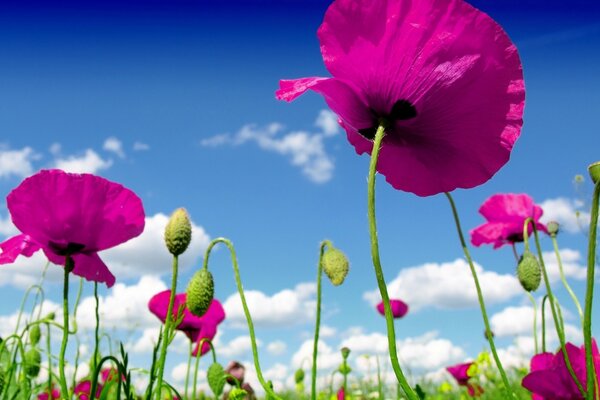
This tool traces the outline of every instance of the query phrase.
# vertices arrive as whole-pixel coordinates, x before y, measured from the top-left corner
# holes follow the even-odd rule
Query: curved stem
[[[526,291],[527,294],[532,304],[533,310],[533,332],[534,342],[535,354],[538,354],[538,350],[539,350],[538,346],[537,327],[537,306],[536,301],[532,294],[528,291]]]
[[[541,314],[542,322],[542,352],[545,353],[546,351],[546,331],[545,326],[546,328],[545,319],[545,304],[548,298],[548,295],[544,295],[543,299],[542,300]]]
[[[95,326],[94,347],[92,363],[92,368],[94,371],[98,361],[99,351],[99,327],[100,323],[99,310],[98,285],[98,282],[94,282],[94,287],[95,309],[95,322],[96,322]]]
[[[586,285],[585,308],[583,327],[583,331],[586,360],[587,375],[586,379],[588,391],[587,396],[588,400],[594,400],[595,384],[597,381],[595,368],[592,351],[592,332],[591,334],[592,316],[593,292],[595,280],[594,275],[595,271],[596,243],[598,218],[600,189],[600,179],[595,185],[591,209],[590,227],[589,232],[587,278]]]
[[[312,365],[311,372],[311,399],[316,400],[316,386],[317,364],[318,345],[320,324],[321,310],[322,282],[322,260],[325,248],[327,246],[331,247],[331,244],[327,239],[321,243],[320,248],[319,259],[317,269],[317,293],[316,316],[316,321],[313,345]]]
[[[197,398],[196,396],[197,380],[199,363],[201,356],[200,358],[199,353],[196,357],[194,370],[194,374],[192,395],[192,399],[196,399]]]
[[[578,301],[577,297],[571,288],[566,279],[564,272],[561,258],[557,241],[555,233],[551,237],[556,257],[557,257],[559,271],[561,280],[565,288],[573,300],[577,309],[582,325],[584,318],[582,308],[579,301]]]
[[[450,193],[446,192],[446,196],[450,203],[461,245],[465,256],[469,265],[474,282],[486,331],[486,333],[491,331],[483,296],[476,270],[475,268],[463,234],[456,206]],[[510,398],[517,398],[511,388],[508,378],[497,353],[493,337],[491,334],[485,334],[497,367],[500,373],[506,391]]]
[[[191,365],[192,354],[193,348],[192,350],[193,343],[194,342],[190,341],[189,346],[188,359],[186,373],[184,389],[184,394],[186,399],[188,399],[188,395],[189,377]]]
[[[236,284],[240,297],[249,330],[254,361],[257,377],[261,385],[268,394],[278,400],[282,399],[274,393],[263,377],[259,362],[256,342],[253,322],[248,308],[243,289],[235,250],[231,241],[225,238],[221,237],[213,240],[209,245],[206,251],[204,261],[203,268],[207,268],[209,256],[212,249],[217,243],[224,243],[229,249],[232,261]]]
[[[31,291],[35,289],[38,293],[43,291],[42,287],[38,285],[31,285],[26,291],[21,303],[18,315],[17,316],[17,321],[15,327],[14,334],[17,334],[20,323],[24,309],[25,304]]]
[[[170,343],[171,339],[173,320],[173,312],[174,300],[176,295],[176,291],[178,271],[178,256],[173,256],[172,269],[172,277],[170,298],[165,321],[165,326],[164,339],[162,343],[160,357],[158,363],[157,389],[158,391],[157,399],[162,398],[162,386],[165,362],[166,358],[167,348]]]
[[[368,215],[372,259],[379,291],[383,302],[386,322],[388,341],[389,354],[393,369],[397,379],[409,400],[417,400],[419,399],[407,381],[403,373],[398,360],[394,325],[387,288],[380,260],[375,211],[375,190],[376,168],[382,141],[385,135],[385,126],[381,123],[376,132],[373,144],[369,169],[368,180],[368,203],[367,207]]]
[[[52,361],[51,342],[51,338],[50,334],[51,332],[50,325],[46,323],[47,332],[46,341],[47,352],[48,362],[48,377],[47,384],[48,394],[51,394],[52,390]]]
[[[69,328],[69,310],[68,303],[69,281],[69,274],[73,267],[73,259],[67,254],[65,261],[64,272],[63,295],[63,334],[59,359],[59,368],[61,391],[62,398],[69,399],[68,392],[69,394],[65,372],[65,354],[68,340]]]
[[[542,272],[542,274],[546,288],[556,329],[559,339],[561,350],[568,370],[582,395],[585,397],[585,392],[573,369],[571,361],[568,356],[565,345],[565,340],[564,331],[561,326],[556,304],[557,301],[553,294],[544,261],[537,228],[532,218],[527,218],[525,221],[525,226],[530,223],[533,227],[534,237]],[[525,229],[524,240],[525,244],[528,245],[527,229]]]
[[[199,361],[201,357],[202,348],[204,343],[208,343],[210,348],[213,360],[213,363],[216,363],[216,354],[211,340],[207,338],[202,338],[198,343],[198,351],[196,355],[196,358],[194,371],[193,388],[193,392],[192,399],[196,399],[196,394],[197,380]],[[190,350],[190,355],[192,352]]]

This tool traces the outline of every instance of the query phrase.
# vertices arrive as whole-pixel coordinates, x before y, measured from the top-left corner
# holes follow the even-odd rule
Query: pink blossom
[[[144,212],[141,200],[129,189],[100,177],[89,174],[73,174],[58,170],[44,170],[26,179],[7,196],[7,204],[13,223],[23,233],[1,243],[0,264],[12,263],[20,255],[28,257],[41,248],[49,260],[57,265],[65,265],[66,256],[70,255],[74,263],[73,273],[88,280],[106,283],[109,288],[114,284],[115,278],[98,255],[98,252],[115,246],[141,234],[144,228]]]
[[[38,394],[37,399],[40,400],[52,400],[59,399],[60,397],[60,391],[56,388],[52,388],[50,395],[47,391],[42,393]]]
[[[516,48],[501,27],[487,15],[461,0],[393,0],[383,1],[361,0],[335,0],[328,9],[318,33],[323,60],[332,77],[312,77],[281,81],[275,97],[290,102],[308,90],[320,93],[337,116],[357,154],[371,153],[376,129],[382,122],[386,128],[377,169],[394,188],[426,196],[461,188],[471,188],[486,182],[508,161],[512,148],[521,131],[525,92],[521,62]]]
[[[471,397],[477,397],[483,394],[483,389],[479,384],[468,382],[472,378],[468,374],[469,369],[474,362],[468,362],[466,363],[458,364],[453,366],[447,367],[446,370],[452,375],[459,385],[467,387],[468,393]]]
[[[90,380],[85,380],[78,383],[75,387],[73,393],[78,400],[90,400],[90,396],[91,388],[92,384]],[[97,386],[96,394],[95,398],[99,398],[101,394],[103,387],[100,383]]]
[[[337,400],[345,400],[345,392],[344,387],[340,387],[340,388],[337,393]]]
[[[393,317],[396,318],[400,318],[404,317],[407,313],[409,308],[408,305],[401,300],[397,299],[390,299],[390,305]],[[385,316],[384,306],[383,301],[376,306],[377,310],[381,315]]]
[[[217,332],[217,327],[225,318],[225,312],[219,300],[213,299],[206,313],[202,317],[197,317],[188,310],[186,306],[186,294],[182,293],[175,296],[173,308],[173,315],[175,316],[180,308],[183,310],[183,319],[177,327],[177,329],[185,333],[192,342],[197,344],[192,353],[195,357],[198,353],[199,343],[201,339],[205,338],[213,340]],[[166,318],[171,290],[166,290],[153,296],[150,300],[148,306],[151,312],[159,318],[164,323]],[[199,355],[203,355],[209,351],[210,347],[208,343],[204,343]]]
[[[478,246],[485,244],[493,243],[495,249],[504,245],[513,243],[523,241],[523,230],[525,220],[530,217],[533,219],[538,230],[547,233],[547,229],[545,225],[539,222],[543,212],[542,208],[534,203],[531,197],[526,194],[495,194],[486,200],[478,211],[486,218],[487,222],[471,230],[471,241],[473,245]],[[530,223],[527,228],[530,234],[534,231]]]

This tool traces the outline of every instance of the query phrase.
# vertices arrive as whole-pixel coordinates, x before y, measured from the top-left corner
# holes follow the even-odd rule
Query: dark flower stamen
[[[85,245],[80,243],[70,242],[65,246],[64,244],[59,244],[55,242],[51,241],[48,244],[51,249],[57,254],[63,256],[76,254],[81,252],[85,247]]]
[[[417,113],[416,109],[412,103],[404,99],[400,99],[394,104],[390,112],[386,115],[381,115],[372,109],[370,109],[375,121],[374,125],[368,128],[359,129],[358,132],[364,137],[370,140],[374,139],[379,124],[383,123],[387,126],[393,125],[397,121],[402,121],[411,119],[416,117]]]

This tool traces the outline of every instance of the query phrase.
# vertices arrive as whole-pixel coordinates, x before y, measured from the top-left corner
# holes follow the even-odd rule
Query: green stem
[[[196,357],[194,370],[194,374],[192,395],[192,399],[196,399],[197,378],[198,374],[199,363],[201,356],[200,358],[199,353]]]
[[[542,274],[546,288],[556,329],[559,339],[561,350],[568,370],[582,395],[585,397],[585,392],[581,384],[574,371],[565,346],[565,339],[564,332],[561,326],[560,321],[556,307],[556,300],[553,294],[544,262],[537,228],[533,219],[528,217],[525,221],[525,226],[530,223],[532,224],[535,241],[542,272]],[[528,245],[528,240],[527,229],[525,229],[524,240],[525,244]]]
[[[69,399],[67,381],[65,373],[65,354],[67,346],[69,330],[69,308],[68,304],[69,282],[69,275],[73,268],[73,261],[69,254],[65,257],[63,292],[63,334],[59,359],[59,368],[61,391],[61,396],[65,399]]]
[[[382,142],[385,135],[385,126],[381,123],[378,128],[374,139],[369,169],[368,180],[368,216],[372,259],[379,291],[381,295],[384,307],[387,331],[389,352],[390,358],[395,375],[404,392],[410,400],[418,400],[418,397],[407,381],[403,373],[398,360],[394,325],[387,288],[380,260],[375,211],[375,189],[376,171],[377,163]]]
[[[51,338],[50,334],[51,332],[50,325],[46,323],[47,332],[46,341],[47,352],[48,362],[48,378],[47,382],[48,394],[51,394],[52,390],[52,361],[51,342]]]
[[[539,350],[538,346],[537,327],[537,306],[536,301],[532,294],[528,291],[526,291],[527,294],[532,304],[534,317],[533,315],[533,332],[534,342],[535,354],[538,354],[538,350]]]
[[[202,338],[198,344],[198,351],[196,355],[196,358],[194,371],[193,388],[193,392],[192,399],[196,399],[197,380],[199,363],[201,356],[201,352],[204,342],[208,343],[210,347],[213,359],[213,363],[216,363],[216,354],[211,340],[207,338]]]
[[[321,243],[319,256],[317,278],[317,293],[316,316],[316,322],[313,346],[312,364],[311,373],[311,400],[316,400],[316,386],[317,364],[318,345],[320,324],[321,310],[322,282],[322,272],[323,268],[322,264],[322,260],[325,248],[327,246],[331,247],[331,244],[327,239]]]
[[[187,400],[188,396],[189,376],[190,372],[193,347],[193,343],[191,340],[189,344],[188,360],[186,372],[184,391],[185,397]]]
[[[545,304],[548,298],[548,295],[544,295],[543,299],[542,300],[541,314],[542,322],[542,352],[545,353],[546,351],[546,334],[545,313]]]
[[[450,203],[461,245],[465,256],[469,265],[471,273],[472,274],[485,327],[485,332],[491,332],[490,326],[484,301],[482,292],[476,271],[465,240],[463,235],[459,217],[454,201],[450,193],[446,192],[446,196]],[[497,353],[493,337],[491,334],[485,334],[486,337],[490,346],[496,365],[500,373],[506,391],[509,397],[516,398],[514,393],[508,380],[508,378]]]
[[[160,357],[158,363],[157,390],[158,392],[157,399],[161,399],[163,377],[166,358],[167,348],[170,343],[171,339],[173,320],[173,309],[177,286],[178,268],[178,256],[173,256],[172,269],[172,275],[171,290],[165,323],[164,339],[162,343]]]
[[[600,190],[600,179],[595,185],[591,209],[588,249],[588,259],[587,274],[584,318],[583,327],[583,333],[586,357],[587,379],[586,381],[588,390],[587,399],[594,400],[595,384],[597,381],[595,368],[592,351],[592,335],[591,331],[592,323],[592,311],[595,267],[597,232],[598,217]]]
[[[573,300],[577,309],[582,325],[584,318],[582,308],[579,301],[578,301],[577,297],[571,288],[566,279],[564,272],[561,258],[557,241],[556,234],[552,234],[551,237],[556,257],[557,257],[558,264],[560,276],[563,285]]]
[[[263,377],[259,361],[253,322],[248,308],[244,293],[239,270],[236,253],[232,242],[225,238],[221,237],[213,240],[209,245],[206,251],[204,261],[203,268],[208,268],[208,261],[212,248],[219,243],[224,243],[229,249],[232,261],[236,284],[240,297],[249,330],[254,361],[257,377],[261,385],[268,394],[278,400],[282,399],[274,393]]]
[[[99,351],[99,327],[100,323],[99,308],[98,287],[98,283],[94,281],[94,286],[95,308],[95,337],[93,357],[92,363],[93,369],[95,369],[98,361]]]
[[[376,359],[377,369],[377,373],[378,389],[379,399],[384,399],[383,392],[383,388],[381,378],[380,368],[380,364],[379,359],[377,354],[375,355]]]

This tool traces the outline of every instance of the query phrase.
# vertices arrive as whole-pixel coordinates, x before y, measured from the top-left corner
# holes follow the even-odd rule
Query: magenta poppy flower
[[[241,384],[244,382],[245,374],[245,367],[240,362],[236,361],[230,361],[225,370],[226,374],[230,375],[234,378]],[[234,385],[235,381],[229,378],[227,380],[228,384]]]
[[[338,390],[337,395],[337,400],[345,400],[345,392],[344,387],[342,387]]]
[[[197,317],[188,310],[186,306],[186,293],[176,294],[174,301],[173,314],[183,306],[183,318],[176,329],[182,331],[196,345],[192,353],[195,357],[198,353],[199,347],[199,341],[204,338],[213,339],[216,335],[217,331],[217,327],[225,318],[225,312],[219,300],[213,299],[206,313],[202,317]],[[149,310],[160,319],[164,323],[166,318],[171,290],[166,290],[153,296],[148,303]],[[203,355],[211,349],[209,343],[204,343],[199,355]]]
[[[474,362],[469,362],[447,367],[446,369],[453,377],[457,382],[461,386],[467,387],[468,393],[471,397],[476,397],[480,396],[484,392],[482,387],[478,384],[469,382],[471,378],[468,374],[469,369]]]
[[[409,308],[407,304],[402,301],[398,299],[390,299],[390,305],[393,317],[397,319],[404,317],[407,313]],[[381,301],[376,307],[378,312],[385,317],[384,305]]]
[[[483,215],[488,222],[477,227],[470,231],[472,244],[475,246],[492,243],[495,249],[507,244],[511,244],[523,241],[523,229],[525,220],[530,217],[534,220],[537,230],[548,233],[545,225],[539,222],[543,212],[542,208],[534,203],[531,197],[526,194],[495,194],[486,200],[479,209],[479,213]],[[530,234],[534,231],[530,223],[527,228]]]
[[[522,386],[531,391],[533,400],[575,400],[584,399],[569,372],[566,366],[565,359],[560,348],[554,356],[552,353],[543,353],[533,356],[531,360],[531,372],[522,379]],[[566,343],[566,350],[573,369],[579,381],[587,391],[586,372],[587,372],[584,345],[580,348],[570,343]],[[600,355],[595,339],[592,342],[592,352],[596,371],[600,371]],[[600,385],[600,378],[598,382]]]
[[[56,264],[64,266],[67,254],[71,257],[74,263],[73,273],[88,280],[106,283],[109,288],[114,284],[115,278],[108,268],[100,258],[98,252],[115,246],[141,234],[144,228],[144,210],[140,198],[129,189],[100,177],[89,174],[77,174],[67,173],[60,170],[44,170],[26,179],[7,196],[7,204],[13,223],[23,233],[1,243],[0,264],[12,263],[19,255],[30,256],[37,250],[42,249],[49,260]]]
[[[512,148],[520,133],[525,95],[522,68],[517,49],[500,26],[487,15],[461,0],[393,0],[383,1],[361,0],[335,0],[328,9],[318,32],[322,56],[332,78],[313,77],[280,81],[280,89],[275,93],[278,99],[291,101],[310,89],[322,95],[329,106],[338,116],[350,142],[358,154],[371,153],[375,132],[379,124],[385,124],[386,128],[377,169],[394,188],[426,196],[461,188],[470,188],[486,182],[508,161]]]
[[[78,400],[90,400],[90,396],[91,388],[92,384],[90,380],[85,380],[78,383],[75,387],[73,393]],[[103,388],[102,384],[98,384],[97,387],[95,398],[99,398],[102,392]]]
[[[47,391],[43,393],[38,394],[37,399],[40,400],[52,400],[59,399],[60,397],[60,391],[56,388],[52,388],[50,395]]]

